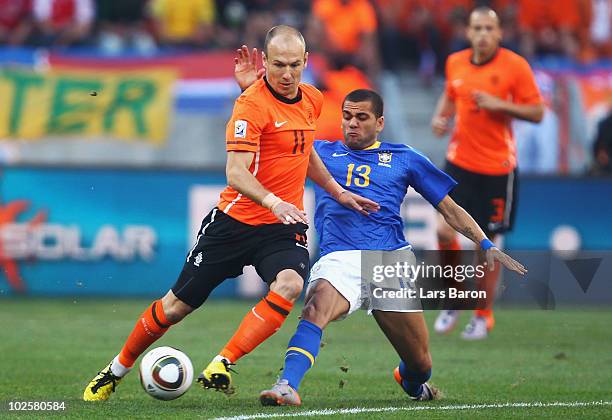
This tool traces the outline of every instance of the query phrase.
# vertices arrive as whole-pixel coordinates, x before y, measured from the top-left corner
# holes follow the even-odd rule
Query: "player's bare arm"
[[[450,128],[450,121],[455,112],[455,104],[444,91],[438,101],[431,123],[432,130],[435,135],[439,137],[446,135]]]
[[[353,193],[344,189],[331,175],[314,149],[313,149],[310,156],[307,176],[314,182],[326,191],[340,203],[346,207],[357,211],[366,216],[371,212],[375,212],[379,210],[380,206],[375,202],[359,195]]]
[[[267,208],[281,221],[285,224],[294,224],[300,222],[308,224],[306,213],[302,211],[292,204],[284,201],[266,189],[253,175],[249,170],[254,158],[255,154],[250,152],[228,152],[226,168],[226,174],[228,185],[245,196]]]
[[[479,91],[473,92],[473,98],[478,108],[493,112],[501,112],[515,118],[532,122],[537,123],[541,122],[544,114],[544,106],[541,104],[517,104],[510,101],[507,101],[485,92]]]
[[[457,231],[479,245],[487,237],[472,217],[461,207],[454,202],[451,197],[447,195],[438,205],[437,209],[442,215],[447,223]],[[486,250],[486,259],[490,270],[494,270],[494,261],[498,261],[507,268],[520,274],[525,274],[527,271],[523,265],[495,247],[492,247]]]
[[[234,77],[243,92],[245,90],[265,74],[265,69],[259,66],[257,56],[258,58],[258,52],[257,48],[253,48],[252,53],[251,53],[246,45],[242,45],[242,48],[236,50]]]

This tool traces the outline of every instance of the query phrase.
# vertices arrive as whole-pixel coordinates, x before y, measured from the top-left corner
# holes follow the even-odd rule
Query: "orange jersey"
[[[456,107],[455,127],[452,134],[446,158],[454,164],[462,168],[473,172],[490,175],[502,175],[511,172],[516,166],[516,149],[511,127],[511,117],[503,113],[486,111],[478,108],[472,96],[477,91],[485,92],[517,104],[541,104],[542,99],[536,84],[534,76],[527,61],[520,56],[501,47],[491,60],[481,65],[471,63],[472,50],[468,49],[449,55],[446,66],[446,94]]]
[[[344,53],[355,53],[360,48],[362,36],[375,33],[378,25],[375,10],[371,3],[367,0],[353,0],[346,2],[339,0],[316,0],[312,6],[313,14],[321,20],[327,33],[327,40],[334,48]]]
[[[261,79],[248,88],[235,102],[233,114],[226,127],[226,151],[239,151],[256,153],[249,170],[265,188],[283,200],[290,203],[303,210],[304,185],[315,133],[315,121],[319,117],[323,102],[323,94],[311,85],[300,83],[298,96],[292,101],[275,93],[265,79]],[[254,202],[229,186],[222,192],[218,208],[240,222],[252,225],[281,223],[271,211]]]

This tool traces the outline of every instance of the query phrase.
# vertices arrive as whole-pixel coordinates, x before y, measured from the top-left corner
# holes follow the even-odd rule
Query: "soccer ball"
[[[192,384],[194,372],[191,361],[187,355],[179,350],[168,346],[154,348],[144,356],[140,364],[140,377],[141,385],[148,394],[155,398],[163,400],[172,400],[177,398],[184,394]]]

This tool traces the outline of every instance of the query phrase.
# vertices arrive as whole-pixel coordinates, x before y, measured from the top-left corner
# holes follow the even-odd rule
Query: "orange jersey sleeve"
[[[259,105],[255,96],[245,92],[236,100],[232,115],[226,127],[226,151],[239,151],[254,152],[258,151],[260,139],[265,121],[262,114],[258,111]]]
[[[249,170],[258,181],[268,190],[284,200],[303,210],[303,197],[305,180],[311,151],[314,140],[315,122],[322,109],[323,96],[315,87],[301,83],[297,100],[288,100],[274,93],[263,78],[247,89],[236,102],[233,115],[228,123],[226,131],[227,152],[250,152],[256,154]],[[231,217],[246,224],[255,225],[280,223],[270,211],[246,197],[238,191],[228,186],[221,194],[218,207]]]
[[[445,93],[450,100],[455,101],[456,97],[456,93],[453,87],[452,80],[450,74],[451,62],[453,62],[455,58],[456,57],[449,56],[446,63],[445,68],[445,74],[446,78],[445,85]]]
[[[528,63],[523,57],[516,55],[516,59],[513,62],[513,68],[507,70],[513,72],[515,77],[513,88],[511,91],[513,102],[519,104],[538,104],[543,102],[543,100],[535,79],[534,73]]]
[[[543,103],[532,72],[526,60],[511,51],[501,48],[489,62],[477,66],[471,62],[471,49],[461,51],[450,56],[447,63],[447,71],[446,92],[450,99],[454,101],[456,108],[455,127],[452,134],[446,158],[454,164],[472,172],[493,175],[507,174],[516,167],[516,149],[511,127],[511,117],[503,113],[487,111],[479,108],[473,98],[474,92],[484,92],[518,104],[534,104]]]

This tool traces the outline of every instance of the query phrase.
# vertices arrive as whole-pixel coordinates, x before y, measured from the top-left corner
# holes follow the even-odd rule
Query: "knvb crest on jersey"
[[[393,152],[384,151],[378,153],[379,157],[379,161],[378,165],[380,166],[391,167],[392,153]]]

